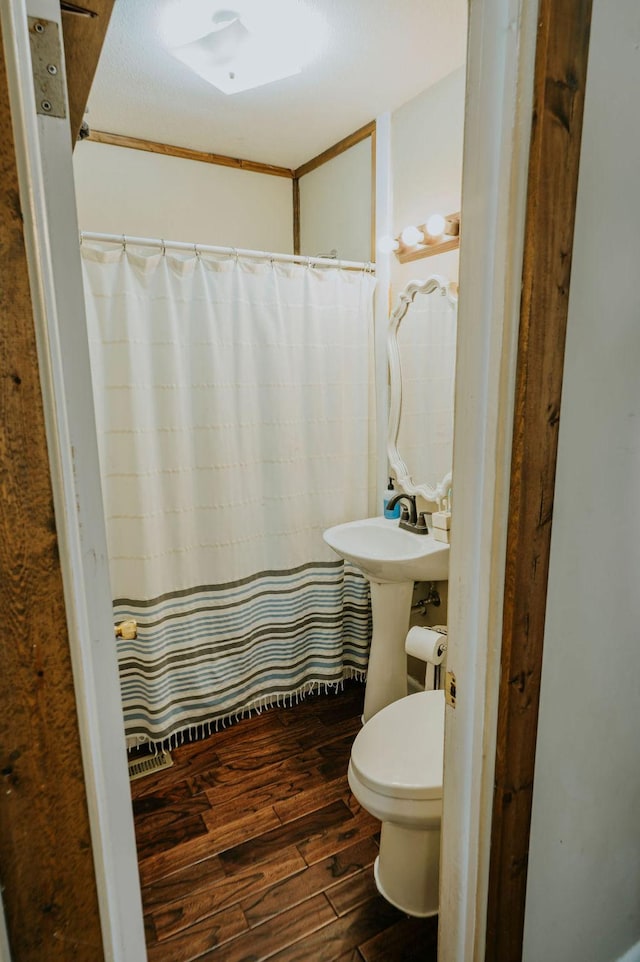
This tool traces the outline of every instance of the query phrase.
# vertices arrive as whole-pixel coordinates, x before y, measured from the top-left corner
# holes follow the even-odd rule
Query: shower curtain
[[[83,242],[82,251],[115,622],[133,618],[138,622],[138,638],[117,643],[127,741],[177,742],[183,732],[202,733],[241,715],[365,674],[370,634],[368,586],[357,570],[341,561],[323,542],[322,531],[333,524],[374,513],[374,400],[372,370],[373,277],[366,273],[193,253],[189,254]]]

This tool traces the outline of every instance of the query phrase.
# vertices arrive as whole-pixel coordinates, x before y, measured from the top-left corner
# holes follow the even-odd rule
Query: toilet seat
[[[441,799],[442,795],[445,704],[443,691],[419,692],[405,697],[388,705],[369,720],[357,736],[352,746],[351,763],[354,773],[362,784],[372,791],[389,798],[418,800]]]

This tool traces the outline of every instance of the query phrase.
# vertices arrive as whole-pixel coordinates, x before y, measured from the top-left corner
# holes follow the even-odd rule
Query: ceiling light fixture
[[[272,0],[266,5],[263,0],[235,0],[233,9],[224,8],[218,3],[200,0],[174,0],[165,10],[161,30],[171,54],[190,67],[193,71],[226,94],[233,94],[265,85],[300,73],[303,66],[316,56],[321,46],[324,30],[318,14],[295,0]]]

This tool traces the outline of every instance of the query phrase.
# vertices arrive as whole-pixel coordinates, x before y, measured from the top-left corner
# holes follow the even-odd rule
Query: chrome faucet
[[[387,509],[392,510],[399,502],[403,501],[408,503],[402,505],[399,527],[417,534],[428,534],[428,530],[426,522],[426,517],[424,511],[418,514],[416,504],[416,496],[401,493],[392,497],[387,504]]]

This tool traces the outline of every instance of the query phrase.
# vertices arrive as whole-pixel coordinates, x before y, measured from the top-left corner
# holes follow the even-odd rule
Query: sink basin
[[[400,528],[397,521],[378,517],[337,525],[325,531],[323,537],[327,544],[342,557],[357,566],[370,581],[387,582],[439,581],[448,579],[449,545],[434,540],[432,534],[418,535]]]

